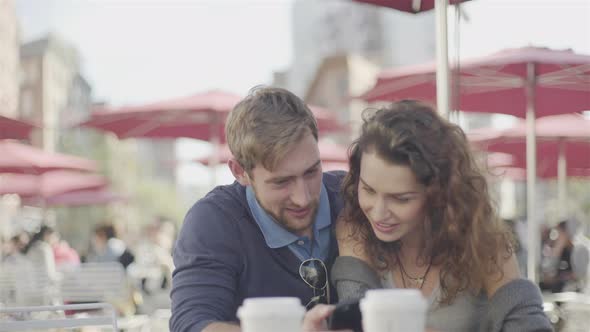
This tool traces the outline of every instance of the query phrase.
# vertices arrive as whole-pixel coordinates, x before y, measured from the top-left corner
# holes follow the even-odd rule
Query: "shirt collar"
[[[280,224],[261,207],[256,198],[253,190],[249,185],[246,189],[247,202],[256,222],[261,230],[267,244],[271,248],[278,248],[287,246],[297,241],[300,237],[283,228]],[[331,225],[331,219],[329,201],[326,189],[322,181],[320,194],[320,198],[318,210],[315,219],[313,229],[314,236],[316,243],[318,240],[319,231]]]

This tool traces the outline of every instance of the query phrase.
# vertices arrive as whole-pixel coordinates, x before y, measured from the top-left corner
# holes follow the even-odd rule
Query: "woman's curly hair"
[[[396,252],[399,248],[399,241],[388,243],[378,240],[359,205],[358,190],[362,154],[369,150],[374,151],[382,158],[394,164],[409,166],[420,183],[426,187],[426,219],[423,227],[426,233],[423,246],[425,252],[436,266],[441,266],[440,283],[443,296],[442,303],[450,304],[461,291],[480,292],[487,277],[502,272],[502,261],[498,261],[500,257],[508,258],[512,255],[513,239],[507,228],[497,217],[483,172],[475,161],[465,135],[461,128],[443,119],[428,105],[417,101],[405,100],[377,110],[366,110],[363,114],[363,123],[360,137],[354,141],[350,148],[349,171],[343,182],[345,206],[341,219],[352,224],[354,237],[361,241],[373,267],[381,271],[390,270],[396,263]]]

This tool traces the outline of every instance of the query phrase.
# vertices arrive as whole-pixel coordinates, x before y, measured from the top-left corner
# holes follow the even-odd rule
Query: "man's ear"
[[[228,161],[228,165],[230,169],[230,170],[235,178],[241,185],[245,186],[250,185],[250,180],[248,175],[244,168],[242,167],[236,159],[232,158]]]

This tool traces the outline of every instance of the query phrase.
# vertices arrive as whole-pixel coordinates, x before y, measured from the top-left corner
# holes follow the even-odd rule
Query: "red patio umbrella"
[[[493,152],[491,153],[486,153],[486,159],[487,167],[489,168],[506,167],[511,166],[515,163],[515,159],[511,154],[499,152]]]
[[[590,108],[590,56],[577,54],[570,50],[554,50],[536,47],[526,47],[515,49],[508,49],[486,56],[462,60],[459,68],[460,100],[459,109],[464,111],[507,114],[525,118],[528,110],[533,111],[536,117],[577,112]],[[435,102],[436,95],[435,64],[432,62],[419,65],[395,68],[386,70],[379,74],[378,79],[374,87],[360,97],[367,101],[390,101],[411,98]]]
[[[325,108],[319,106],[313,105],[308,105],[314,116],[316,120],[320,136],[326,134],[332,133],[343,132],[347,131],[349,128],[341,123],[336,113]]]
[[[37,127],[37,126],[21,120],[14,119],[0,115],[0,139],[28,139],[31,131]]]
[[[366,3],[375,5],[383,7],[387,7],[406,12],[415,13],[426,11],[430,10],[435,8],[435,0],[354,0],[354,1]],[[451,4],[456,4],[467,1],[469,0],[449,0],[448,3]]]
[[[436,103],[438,111],[446,117],[448,116],[449,108],[449,72],[447,26],[447,4],[457,4],[468,0],[373,0],[354,0],[356,1],[392,8],[403,11],[415,13],[435,8],[436,28],[436,42],[437,46],[436,51],[436,81],[438,82]]]
[[[99,109],[91,115],[90,119],[78,125],[112,132],[120,138],[142,137],[147,138],[178,138],[182,137],[198,139],[213,142],[217,141],[221,143],[225,142],[224,126],[226,118],[235,105],[242,99],[238,95],[219,91],[212,91],[174,99],[139,106],[110,109]],[[323,108],[309,105],[315,116],[321,133],[326,133],[344,130],[335,113]]]
[[[329,142],[328,141],[320,140],[318,144],[323,167],[327,163],[348,163],[348,154],[347,147],[342,145]],[[217,155],[217,159],[219,163],[227,163],[232,157],[231,151],[228,146],[224,144],[219,148]],[[208,155],[196,159],[196,161],[204,165],[209,165],[212,156]]]
[[[90,119],[78,125],[112,132],[120,138],[177,138],[182,137],[199,139],[207,141],[224,141],[224,127],[225,119],[233,107],[242,99],[235,94],[219,91],[210,91],[204,93],[200,93],[189,96],[162,101],[139,106],[110,109],[100,109],[92,113]]]
[[[183,97],[171,99],[139,106],[125,107],[109,110],[102,109],[92,113],[90,119],[78,125],[113,132],[118,138],[193,138],[208,141],[217,146],[225,141],[224,127],[226,118],[235,105],[241,100],[240,96],[226,92],[215,90]]]
[[[545,48],[525,47],[525,48],[505,50],[491,55],[462,61],[460,65],[459,78],[460,92],[459,110],[468,111],[508,114],[527,118],[527,190],[527,209],[529,243],[533,244],[538,243],[534,204],[535,184],[536,177],[534,164],[536,163],[535,130],[534,125],[536,117],[577,112],[590,108],[590,56],[576,54],[570,50],[558,51]],[[369,101],[388,101],[407,98],[412,98],[433,101],[436,95],[435,63],[421,65],[389,70],[381,73],[375,87],[360,97]],[[528,274],[532,280],[536,280],[536,244],[529,249]]]
[[[39,175],[27,174],[0,173],[0,195],[7,194],[17,194],[22,197],[39,199],[43,200],[52,196],[78,190],[94,189],[101,188],[107,185],[108,181],[103,176],[96,174],[81,173],[73,171],[58,170],[56,171],[49,171]]]
[[[540,118],[535,121],[537,145],[537,173],[540,178],[557,177],[558,181],[560,207],[564,207],[566,198],[566,174],[574,174],[578,170],[590,169],[590,121],[580,114],[563,114]],[[525,121],[520,121],[513,127],[503,130],[498,130],[491,128],[480,129],[470,134],[471,140],[488,151],[498,151],[510,153],[516,157],[513,166],[526,168],[526,138],[527,130]]]
[[[235,105],[242,99],[238,95],[220,91],[210,91],[189,96],[162,101],[139,106],[118,108],[110,110],[102,109],[94,112],[88,120],[78,126],[90,127],[115,133],[119,138],[178,138],[183,137],[203,140],[211,142],[216,150],[220,144],[225,143],[225,135],[224,130],[226,118]],[[339,123],[336,115],[322,108],[311,106],[311,110],[316,114],[319,129],[321,133],[337,131],[344,128]],[[217,160],[211,159],[210,164],[217,164]],[[217,156],[212,154],[212,158]]]
[[[495,168],[491,171],[493,175],[504,178],[508,178],[517,181],[526,181],[526,168],[505,166],[501,166]],[[567,177],[587,178],[590,177],[590,169],[578,168],[568,168],[566,171]],[[537,173],[541,179],[554,179],[558,176],[556,167],[552,169],[546,169],[543,171]]]
[[[46,197],[43,203],[46,206],[52,206],[73,207],[93,205],[102,205],[117,202],[121,202],[127,200],[127,197],[113,191],[107,187],[102,188],[90,189],[73,191],[54,195],[52,196]],[[38,203],[33,199],[24,199],[25,204],[34,205]]]
[[[96,171],[98,167],[95,161],[87,159],[59,153],[50,153],[31,146],[8,140],[0,140],[0,173],[30,173],[37,174],[52,170],[63,169],[85,171]]]

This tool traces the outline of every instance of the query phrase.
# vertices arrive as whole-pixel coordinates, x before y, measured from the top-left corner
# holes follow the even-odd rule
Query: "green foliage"
[[[138,234],[143,226],[152,222],[156,216],[164,216],[177,222],[181,221],[185,210],[177,194],[175,185],[173,181],[153,177],[154,170],[153,163],[145,160],[140,160],[137,141],[133,139],[119,140],[112,134],[83,129],[82,133],[78,130],[65,132],[60,136],[60,151],[95,160],[99,163],[99,173],[109,178],[111,189],[128,197],[127,202],[110,204],[106,206],[89,206],[72,208],[62,207],[56,209],[58,229],[73,247],[79,250],[86,251],[93,228],[98,224],[105,221],[110,221],[116,223],[128,234]],[[153,156],[154,160],[159,156]]]

